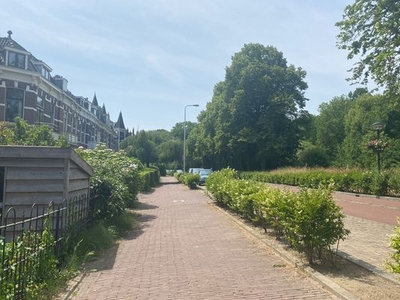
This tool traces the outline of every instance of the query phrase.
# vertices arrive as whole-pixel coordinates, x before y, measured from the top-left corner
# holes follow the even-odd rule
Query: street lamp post
[[[372,124],[373,129],[377,132],[377,140],[379,143],[380,139],[380,133],[383,128],[384,128],[384,124],[380,122],[376,122]],[[378,172],[379,173],[380,173],[381,167],[381,160],[380,153],[384,150],[382,149],[377,149],[376,153],[377,153]]]
[[[183,171],[185,174],[186,170],[186,108],[191,106],[193,107],[197,107],[200,105],[198,104],[189,104],[191,105],[186,105],[184,108],[184,116],[183,133],[184,131],[183,138]]]

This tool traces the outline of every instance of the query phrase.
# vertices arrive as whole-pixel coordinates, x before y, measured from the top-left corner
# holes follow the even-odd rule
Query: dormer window
[[[41,75],[47,79],[49,80],[50,78],[50,74],[48,70],[46,68],[42,67],[41,71]]]
[[[26,56],[23,54],[18,53],[9,51],[8,56],[8,66],[11,66],[23,69],[25,69],[25,62]]]
[[[37,70],[41,75],[43,77],[47,79],[48,80],[50,80],[50,73],[52,70],[48,65],[43,62],[38,60],[34,60],[33,62]]]

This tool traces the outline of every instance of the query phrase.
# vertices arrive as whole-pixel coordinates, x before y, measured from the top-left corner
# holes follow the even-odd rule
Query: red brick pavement
[[[157,188],[153,193],[140,196],[140,225],[130,238],[121,242],[115,252],[115,256],[108,259],[102,268],[91,272],[81,279],[75,290],[62,299],[97,300],[108,299],[338,299],[311,278],[300,273],[231,220],[208,203],[209,199],[200,190],[190,190],[179,184],[166,184]]]

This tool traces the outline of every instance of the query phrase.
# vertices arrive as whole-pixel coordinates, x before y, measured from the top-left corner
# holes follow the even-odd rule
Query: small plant
[[[394,251],[391,255],[391,261],[387,261],[385,265],[385,266],[389,271],[393,273],[400,274],[400,218],[398,218],[398,224],[393,235],[391,236],[390,241],[390,246]]]
[[[39,233],[26,231],[13,242],[5,243],[3,238],[0,239],[0,255],[3,263],[1,266],[0,273],[2,280],[0,283],[0,299],[36,299],[43,289],[47,287],[49,283],[53,281],[59,276],[58,263],[54,253],[54,248],[55,242],[49,222],[49,220],[46,220],[46,226],[43,232]]]

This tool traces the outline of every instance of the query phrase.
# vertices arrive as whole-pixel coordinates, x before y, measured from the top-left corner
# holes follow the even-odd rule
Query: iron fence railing
[[[29,289],[31,284],[38,284],[38,280],[45,276],[46,269],[49,262],[48,256],[55,257],[58,264],[62,264],[65,257],[73,246],[67,242],[73,243],[79,232],[91,226],[92,216],[90,201],[86,194],[83,194],[64,201],[60,204],[55,204],[52,202],[47,206],[39,206],[35,204],[31,207],[28,214],[15,207],[7,210],[3,217],[3,223],[0,227],[0,299],[24,299],[26,290]]]

